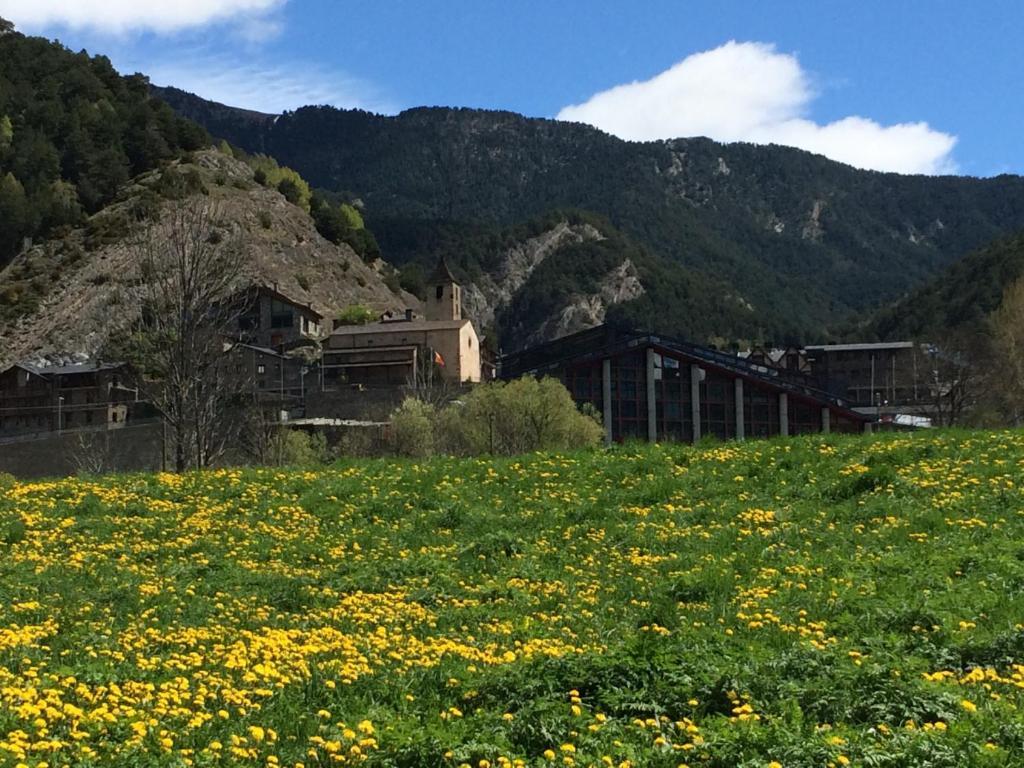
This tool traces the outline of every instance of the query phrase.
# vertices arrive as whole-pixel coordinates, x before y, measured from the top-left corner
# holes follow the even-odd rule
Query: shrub
[[[161,172],[153,186],[156,192],[166,199],[177,200],[183,199],[191,194],[207,192],[201,176],[195,168],[189,168],[184,173],[173,167],[169,167]]]
[[[580,412],[565,387],[557,379],[524,377],[510,382],[491,382],[477,387],[467,396],[448,407],[440,420],[444,443],[455,453],[512,455],[539,450],[556,450],[580,448],[595,445],[601,441],[603,430],[595,415]]]
[[[254,169],[254,180],[261,185],[274,187],[292,203],[309,212],[310,210],[311,191],[305,180],[293,169],[283,166],[279,166],[276,159],[260,154],[248,158],[248,164]]]
[[[348,305],[337,317],[338,324],[343,325],[364,325],[374,321],[377,316],[375,312],[370,307],[360,304]]]
[[[381,430],[376,427],[350,427],[341,430],[337,435],[337,440],[332,449],[333,455],[351,457],[373,457],[382,455],[386,447],[383,443]]]
[[[463,398],[452,403],[439,412],[431,406],[409,398],[392,415],[393,440],[398,454],[422,457],[434,451],[462,455],[515,455],[541,450],[568,450],[593,446],[601,442],[603,431],[596,414],[579,411],[564,386],[555,378],[522,378],[509,383],[493,382],[478,386]]]
[[[311,434],[295,429],[282,429],[276,439],[277,443],[275,447],[279,465],[306,466],[323,463],[329,456],[325,436],[319,432]]]
[[[397,454],[405,456],[421,458],[431,455],[434,449],[434,424],[436,413],[431,405],[415,398],[406,398],[398,409],[391,416],[391,442]]]
[[[365,262],[370,263],[381,257],[381,250],[372,232],[366,229],[355,229],[348,230],[342,240],[351,247]]]
[[[284,178],[277,184],[277,189],[285,198],[288,202],[294,205],[299,205],[301,198],[301,192],[299,187],[293,178]]]
[[[264,229],[270,229],[272,225],[272,220],[271,216],[269,212],[265,210],[262,210],[257,213],[257,217],[260,224]]]

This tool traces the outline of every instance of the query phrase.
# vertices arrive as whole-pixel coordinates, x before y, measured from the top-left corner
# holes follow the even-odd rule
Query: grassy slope
[[[631,447],[610,453],[529,457],[508,461],[360,462],[321,471],[229,471],[187,476],[142,476],[15,485],[0,501],[0,763],[199,765],[337,764],[498,766],[503,758],[547,766],[571,757],[576,765],[691,766],[826,766],[1010,766],[1024,753],[1024,731],[1018,711],[1024,679],[1024,523],[1018,479],[1024,470],[1024,433],[939,433],[906,437],[811,438],[710,447]],[[45,735],[59,750],[30,751]]]

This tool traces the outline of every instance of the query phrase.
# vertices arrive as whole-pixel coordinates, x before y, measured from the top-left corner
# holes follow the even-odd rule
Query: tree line
[[[0,25],[0,222],[0,268],[23,247],[28,238],[44,237],[64,226],[73,226],[112,201],[127,180],[181,154],[210,144],[208,133],[196,123],[178,116],[165,104],[149,96],[147,79],[142,75],[120,76],[106,57],[76,53],[56,43],[18,33],[8,21]]]

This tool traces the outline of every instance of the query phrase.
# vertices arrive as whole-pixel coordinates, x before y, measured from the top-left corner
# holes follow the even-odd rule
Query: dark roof
[[[780,392],[785,392],[841,410],[853,418],[868,419],[853,411],[845,401],[817,387],[812,379],[800,373],[758,364],[737,356],[670,337],[639,330],[618,328],[603,325],[504,356],[500,359],[500,376],[506,379],[527,375],[536,375],[557,369],[569,363],[595,361],[639,348],[653,347],[690,360],[702,366],[729,372]]]
[[[286,354],[278,349],[242,342],[233,342],[230,351],[232,352],[241,349],[248,349],[260,354],[282,359],[286,362],[304,363],[299,358]]]
[[[311,305],[300,302],[282,293],[275,287],[271,287],[264,284],[254,284],[235,293],[234,296],[240,296],[251,293],[264,294],[272,298],[292,305],[316,317],[318,321],[323,319],[323,315],[315,310]]]
[[[834,344],[826,345],[808,345],[805,350],[812,351],[836,352],[845,351],[878,351],[892,349],[908,349],[916,346],[914,342],[889,342],[867,343]]]
[[[452,274],[447,264],[446,259],[442,256],[439,261],[434,270],[428,279],[428,284],[451,283],[458,283],[458,281]]]
[[[276,357],[285,357],[285,355],[279,351],[271,348],[258,345],[241,342],[234,342],[231,346],[231,351],[241,348],[253,350],[262,354],[270,355]]]
[[[458,329],[471,322],[468,318],[454,320],[429,320],[417,319],[410,321],[392,321],[372,323],[360,325],[340,326],[334,329],[330,336],[362,335],[367,334],[394,334],[424,332],[443,330]]]
[[[86,362],[62,365],[42,366],[26,362],[22,362],[10,367],[19,367],[39,376],[58,375],[71,375],[83,373],[92,373],[107,370],[115,370],[123,367],[127,364],[120,362]]]

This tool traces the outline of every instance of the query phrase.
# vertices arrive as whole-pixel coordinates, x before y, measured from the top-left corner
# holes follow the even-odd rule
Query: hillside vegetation
[[[121,187],[131,177],[153,169],[161,163],[209,144],[209,134],[195,123],[178,116],[163,102],[150,98],[148,81],[142,76],[121,77],[106,57],[73,52],[45,39],[9,32],[0,35],[0,248],[0,268],[21,249],[25,238],[45,236],[64,225],[75,225],[113,200]]]
[[[179,766],[616,766],[625,767],[1013,766],[1024,752],[1024,623],[1023,434],[950,432],[911,436],[817,437],[703,447],[641,446],[569,455],[535,454],[516,459],[351,462],[320,470],[253,470],[61,480],[8,486],[0,499],[0,764]]]
[[[792,148],[719,143],[701,138],[642,143],[622,141],[588,126],[483,110],[418,108],[390,117],[323,107],[307,107],[275,117],[237,111],[170,88],[156,90],[176,110],[249,151],[267,152],[300,172],[315,186],[366,202],[369,225],[379,237],[385,254],[400,266],[442,229],[451,245],[450,259],[470,249],[482,230],[501,231],[565,209],[595,213],[649,254],[639,269],[641,282],[651,290],[632,300],[634,317],[658,317],[663,332],[690,336],[814,341],[824,339],[844,321],[900,297],[973,249],[1024,227],[1024,180],[1013,175],[987,179],[911,176],[862,171]],[[559,266],[566,284],[581,282],[594,273],[582,259]],[[403,246],[391,256],[391,234],[402,230]],[[462,265],[469,273],[487,266],[468,256]],[[718,306],[709,314],[703,296],[716,295]],[[548,318],[527,316],[522,321],[535,328]],[[470,246],[460,249],[458,232]]]
[[[968,255],[899,301],[879,312],[868,328],[881,339],[928,338],[940,341],[953,331],[974,332],[982,331],[989,316],[1000,307],[1007,288],[1024,276],[1024,233],[995,242]]]
[[[278,286],[289,297],[312,305],[329,320],[352,304],[370,306],[374,312],[403,309],[416,299],[399,291],[390,267],[378,261],[369,263],[344,242],[332,243],[320,235],[310,214],[292,202],[273,184],[258,183],[259,169],[213,148],[198,151],[138,176],[122,186],[115,200],[81,223],[17,255],[0,273],[0,367],[22,358],[46,356],[59,359],[82,353],[91,356],[102,355],[108,339],[118,340],[137,319],[142,295],[138,249],[131,245],[141,226],[150,221],[157,227],[165,226],[167,211],[197,198],[212,208],[216,217],[214,239],[237,248],[241,257],[239,280]]]

